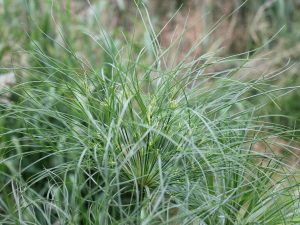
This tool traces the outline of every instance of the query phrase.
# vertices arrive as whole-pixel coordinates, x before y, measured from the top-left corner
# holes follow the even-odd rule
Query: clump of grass
[[[35,66],[26,71],[27,78],[10,90],[14,101],[10,104],[1,104],[1,146],[0,171],[1,175],[0,198],[0,221],[4,224],[191,224],[291,224],[299,222],[299,194],[296,170],[285,164],[280,155],[273,154],[271,150],[266,152],[253,151],[253,145],[259,141],[269,141],[268,136],[276,134],[283,136],[292,132],[274,124],[266,124],[255,115],[260,106],[251,104],[247,99],[264,94],[260,86],[264,86],[263,80],[245,81],[232,78],[239,68],[235,68],[214,74],[206,72],[210,66],[231,62],[235,57],[219,58],[209,55],[204,55],[192,60],[188,57],[178,64],[170,66],[166,60],[168,50],[162,50],[157,42],[157,37],[147,16],[142,16],[149,39],[146,47],[133,52],[133,44],[128,41],[121,48],[117,48],[113,39],[102,30],[99,38],[93,36],[106,60],[100,68],[92,66],[79,58],[72,48],[61,48],[70,57],[68,63],[50,56],[37,46],[32,48],[30,54]],[[251,95],[251,90],[256,90],[260,94]],[[6,126],[12,122],[14,127]]]

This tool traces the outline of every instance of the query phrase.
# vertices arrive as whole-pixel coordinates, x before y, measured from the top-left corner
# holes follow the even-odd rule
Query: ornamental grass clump
[[[196,58],[189,57],[202,41],[197,42],[185,59],[175,66],[168,62],[168,51],[160,48],[156,34],[147,18],[142,16],[148,38],[145,47],[138,48],[128,40],[121,46],[103,30],[97,35],[90,35],[100,47],[90,54],[103,54],[103,67],[95,67],[71,48],[60,47],[61,54],[54,57],[47,54],[33,41],[32,47],[28,53],[33,66],[21,69],[24,75],[14,87],[10,89],[11,103],[1,104],[0,219],[2,224],[141,224],[225,224],[299,224],[299,187],[296,168],[289,165],[282,155],[276,154],[270,149],[258,152],[253,146],[258,142],[270,142],[270,137],[275,135],[284,138],[292,137],[293,132],[275,124],[266,123],[255,113],[263,106],[254,104],[250,99],[260,96],[271,98],[271,91],[263,91],[269,80],[261,79],[246,81],[236,76],[245,60],[237,60],[236,56],[220,58],[212,54],[204,54]],[[234,60],[242,65],[218,72],[211,72],[214,66],[230,65]]]

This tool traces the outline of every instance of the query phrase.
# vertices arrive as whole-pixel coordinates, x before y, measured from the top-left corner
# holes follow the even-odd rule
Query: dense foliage
[[[245,77],[247,63],[254,61],[256,56],[252,51],[237,55],[221,57],[216,53],[207,52],[195,57],[198,46],[205,44],[205,39],[200,37],[178,63],[173,48],[179,55],[181,39],[174,40],[168,48],[162,48],[159,42],[159,32],[155,31],[148,13],[141,4],[137,10],[136,21],[142,21],[145,43],[136,40],[135,35],[119,32],[115,35],[103,27],[93,11],[99,30],[87,31],[88,27],[73,26],[68,14],[63,16],[62,21],[70,23],[70,27],[66,25],[57,29],[50,19],[55,16],[52,11],[39,20],[31,20],[39,16],[38,12],[29,13],[31,23],[27,31],[22,53],[17,53],[17,58],[26,57],[25,67],[22,62],[12,66],[18,82],[11,87],[1,89],[1,96],[7,100],[0,103],[0,224],[7,224],[143,224],[201,224],[206,225],[225,224],[300,224],[299,191],[299,173],[296,162],[290,160],[290,155],[298,157],[291,140],[298,138],[294,129],[270,122],[267,118],[270,114],[261,114],[269,103],[276,105],[276,97],[297,88],[275,86],[273,79],[285,70],[253,78]],[[4,72],[11,71],[8,66],[2,67]],[[26,9],[33,9],[29,2]],[[282,152],[274,151],[279,146]],[[271,115],[280,120],[281,116]]]

